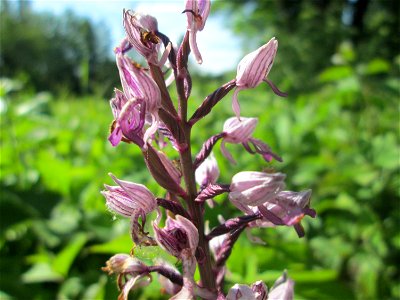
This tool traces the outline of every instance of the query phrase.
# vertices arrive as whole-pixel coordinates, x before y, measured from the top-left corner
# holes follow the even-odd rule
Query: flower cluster
[[[224,84],[205,98],[189,119],[187,103],[191,94],[192,82],[188,66],[188,58],[191,51],[199,65],[203,60],[196,39],[197,34],[204,29],[210,9],[210,0],[186,0],[183,10],[187,18],[186,33],[179,47],[173,47],[168,37],[159,31],[157,21],[154,17],[137,13],[127,10],[123,12],[123,25],[127,35],[115,49],[116,63],[120,78],[122,89],[115,89],[115,95],[110,101],[113,117],[109,138],[112,147],[122,142],[133,144],[140,148],[146,165],[152,177],[166,192],[158,198],[144,185],[119,179],[110,173],[115,185],[105,185],[104,195],[107,208],[113,213],[129,219],[131,223],[130,234],[135,247],[158,246],[183,264],[181,272],[165,261],[156,259],[151,266],[129,254],[117,254],[110,258],[103,270],[111,274],[116,274],[118,286],[121,291],[119,299],[127,299],[130,290],[149,285],[155,272],[164,291],[176,299],[268,299],[292,299],[294,282],[284,273],[269,291],[264,282],[258,281],[250,285],[236,284],[228,290],[224,288],[227,261],[238,238],[243,231],[256,227],[293,226],[300,238],[305,233],[300,221],[307,215],[315,218],[316,213],[310,206],[311,190],[298,192],[285,190],[285,174],[278,172],[242,171],[233,176],[230,183],[218,183],[220,171],[212,149],[219,140],[221,154],[233,165],[236,161],[227,148],[227,144],[241,144],[247,153],[261,155],[266,162],[283,160],[267,144],[253,136],[258,122],[258,118],[241,116],[238,95],[241,90],[254,88],[263,82],[269,84],[276,95],[285,96],[267,77],[272,67],[279,43],[275,38],[243,58],[238,65],[236,78]],[[226,120],[221,131],[204,142],[198,155],[192,156],[191,133],[192,127],[200,120],[210,114],[215,106],[233,89],[233,117]],[[220,217],[220,224],[210,230],[206,225],[205,202],[212,208],[216,204],[213,197],[226,193],[231,204],[238,209],[239,216],[226,220]],[[136,51],[146,62],[142,67],[128,56],[130,51]],[[174,80],[177,94],[177,101],[172,101],[168,88]],[[175,157],[166,156],[165,146],[175,151]],[[148,226],[145,222],[154,211],[156,218]],[[193,279],[197,267],[200,274],[200,282]]]

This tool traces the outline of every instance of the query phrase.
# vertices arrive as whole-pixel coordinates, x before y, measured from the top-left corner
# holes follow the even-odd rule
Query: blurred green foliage
[[[222,15],[227,26],[232,29],[243,42],[244,49],[248,52],[267,42],[271,37],[275,36],[279,42],[278,56],[274,64],[280,71],[271,73],[271,78],[281,83],[283,89],[292,93],[311,91],[321,85],[316,79],[316,75],[333,64],[368,62],[374,59],[381,58],[390,63],[399,52],[400,38],[398,31],[400,27],[400,2],[395,0],[295,0],[270,0],[266,1],[250,0],[237,0],[235,1],[216,1],[213,9]],[[341,56],[335,55],[344,41],[351,41],[352,49]]]
[[[285,268],[295,281],[295,299],[398,299],[400,295],[398,262],[400,258],[399,205],[400,192],[399,129],[399,58],[389,44],[376,51],[384,43],[387,30],[379,31],[366,48],[359,48],[365,35],[357,36],[354,28],[340,29],[340,8],[330,1],[332,11],[318,21],[330,24],[331,36],[318,26],[313,2],[299,1],[305,7],[299,8],[298,21],[291,25],[293,33],[283,25],[278,28],[274,22],[289,20],[280,16],[277,1],[266,1],[271,19],[265,29],[273,31],[281,42],[276,63],[270,76],[283,90],[286,86],[291,93],[286,100],[275,96],[266,85],[238,94],[243,116],[257,116],[260,120],[254,136],[265,141],[285,159],[283,163],[266,164],[259,156],[242,155],[243,149],[236,145],[227,145],[239,163],[233,166],[221,156],[217,144],[215,151],[221,171],[221,182],[228,183],[232,175],[241,170],[259,170],[270,168],[286,173],[289,190],[313,189],[312,205],[318,213],[317,219],[304,218],[306,237],[300,240],[292,228],[253,229],[252,233],[267,242],[265,246],[251,244],[245,235],[239,239],[228,262],[227,288],[235,283],[250,284],[257,280],[265,280],[270,286]],[[100,192],[103,183],[112,183],[106,172],[112,172],[118,177],[145,184],[158,196],[163,196],[162,190],[149,176],[139,150],[135,146],[123,144],[113,149],[106,140],[112,116],[107,102],[100,96],[73,97],[68,94],[35,93],[17,74],[13,79],[2,78],[0,84],[1,147],[0,197],[0,299],[117,299],[115,277],[110,278],[99,269],[110,256],[116,253],[129,253],[133,245],[128,235],[129,221],[122,218],[115,219],[106,209]],[[220,132],[225,119],[233,115],[229,94],[206,119],[200,121],[193,134],[194,151],[198,151],[203,141],[213,134]],[[190,111],[194,110],[205,96],[233,77],[232,73],[220,78],[205,78],[194,76],[194,87],[190,101]],[[218,196],[216,208],[205,210],[211,226],[215,226],[218,213],[228,218],[238,214],[224,196]],[[370,2],[368,28],[392,22],[387,11],[371,11],[378,3]],[[161,299],[159,285],[155,279],[150,288],[133,292],[132,299]],[[135,249],[135,255],[149,262],[161,256],[176,262],[158,249]],[[263,29],[256,31],[243,27],[243,31],[254,45],[265,38]],[[284,44],[295,39],[297,45],[290,50],[300,52],[292,56]],[[320,45],[309,53],[311,40]],[[324,43],[324,38],[316,35],[324,35],[335,43]],[[289,7],[295,3],[283,1]],[[253,12],[263,16],[260,9]],[[247,25],[254,24],[251,17]],[[272,18],[275,9],[279,13]]]

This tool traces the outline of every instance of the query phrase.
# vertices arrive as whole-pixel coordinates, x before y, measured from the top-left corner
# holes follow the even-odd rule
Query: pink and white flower
[[[125,11],[124,9],[123,16],[123,25],[127,34],[127,38],[129,42],[137,52],[147,59],[149,63],[157,64],[158,54],[159,49],[160,41],[156,34],[158,30],[158,24],[157,19],[151,16],[133,12],[129,10]]]
[[[230,153],[225,146],[225,143],[242,144],[246,151],[252,154],[261,154],[266,161],[270,162],[273,158],[279,161],[283,161],[279,156],[272,152],[269,146],[261,141],[252,137],[254,131],[258,122],[258,118],[249,118],[243,117],[239,119],[235,117],[233,117],[226,120],[223,127],[223,139],[221,143],[221,152],[233,165],[235,161]]]
[[[269,173],[248,171],[244,171],[236,174],[232,179],[230,187],[229,200],[239,209],[248,214],[252,214],[253,212],[252,207],[256,207],[265,203],[276,197],[276,195],[285,187],[284,180],[286,175],[282,173]]]
[[[185,8],[184,12],[186,13],[187,19],[187,29],[189,32],[189,43],[191,50],[192,50],[197,62],[201,64],[203,60],[197,45],[196,36],[198,31],[202,31],[205,25],[208,15],[209,15],[211,3],[210,0],[186,0]]]
[[[282,96],[286,96],[286,94],[278,90],[267,77],[272,67],[276,54],[278,46],[278,41],[273,37],[270,41],[256,50],[246,55],[239,63],[237,68],[236,83],[236,89],[233,96],[232,108],[238,119],[240,116],[240,106],[238,100],[238,95],[239,91],[257,87],[260,83],[264,81],[268,83],[276,94]]]

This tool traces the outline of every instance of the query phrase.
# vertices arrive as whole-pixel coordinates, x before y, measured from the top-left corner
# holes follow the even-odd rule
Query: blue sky
[[[181,14],[184,8],[184,1],[162,0],[155,1],[97,0],[32,0],[32,8],[37,11],[47,11],[56,14],[62,14],[66,9],[70,9],[80,16],[86,16],[96,22],[101,22],[106,24],[111,31],[113,44],[112,49],[124,37],[124,33],[122,25],[122,12],[123,8],[128,8],[150,14],[157,18],[160,31],[169,36],[172,41],[176,41],[184,32],[186,28],[186,19],[184,14]],[[221,17],[213,16],[207,20],[207,24],[203,31],[198,33],[198,45],[203,57],[204,62],[199,68],[200,71],[207,73],[219,74],[225,71],[235,69],[238,62],[241,58],[241,55],[239,42],[229,30],[224,23]]]

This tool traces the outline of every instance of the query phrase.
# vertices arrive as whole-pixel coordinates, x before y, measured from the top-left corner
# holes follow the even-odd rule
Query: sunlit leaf
[[[348,66],[334,66],[327,69],[320,74],[319,77],[320,82],[331,82],[335,81],[352,76],[353,74],[353,70]]]
[[[122,253],[129,253],[133,247],[133,243],[129,235],[127,233],[126,235],[122,235],[108,242],[101,244],[94,245],[89,247],[89,251],[93,253],[109,254]]]
[[[25,283],[29,283],[50,282],[59,282],[63,280],[64,279],[63,275],[62,275],[54,270],[50,264],[46,263],[38,263],[33,266],[26,272],[22,275],[22,281]]]
[[[81,250],[87,241],[88,237],[86,233],[80,233],[75,235],[71,241],[55,258],[52,263],[52,268],[57,272],[65,276],[66,276],[74,260]]]

